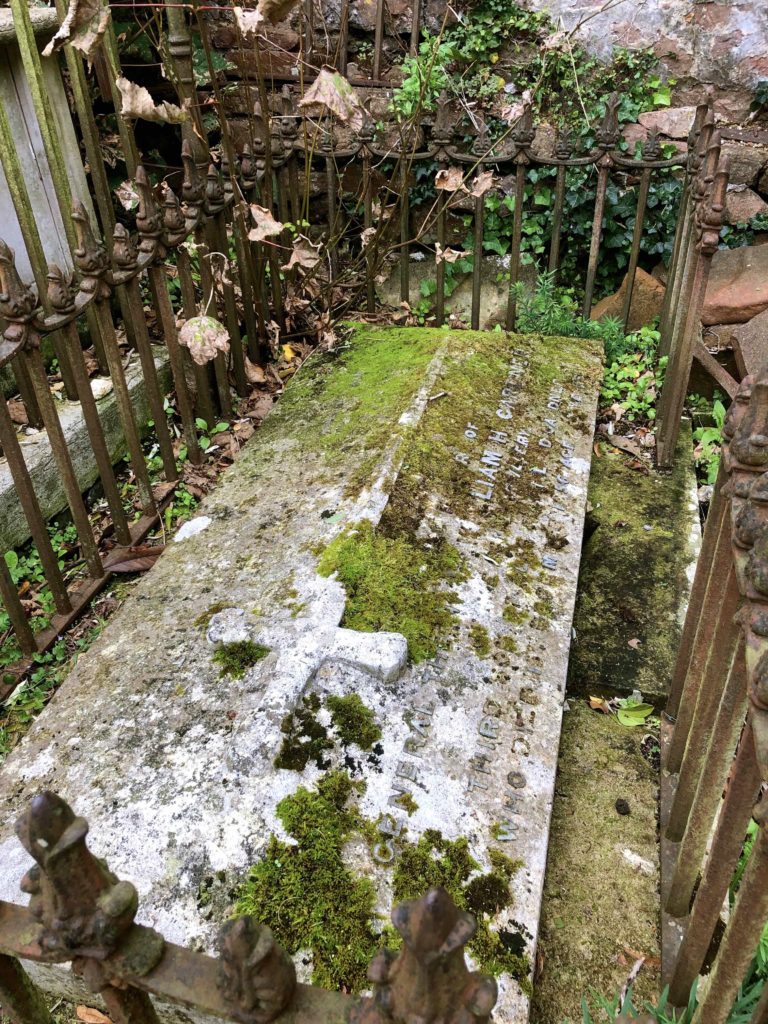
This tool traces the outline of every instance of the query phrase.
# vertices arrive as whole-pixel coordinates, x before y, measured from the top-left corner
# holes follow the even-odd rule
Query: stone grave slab
[[[91,847],[140,890],[140,920],[159,929],[169,941],[213,947],[217,929],[236,904],[268,922],[296,958],[302,978],[353,989],[365,987],[365,967],[376,948],[393,937],[386,918],[391,904],[440,882],[478,917],[479,929],[469,949],[477,966],[498,976],[497,1021],[527,1021],[577,577],[601,362],[595,342],[501,334],[359,327],[336,353],[311,358],[221,482],[147,575],[0,770],[0,898],[21,901],[17,883],[29,864],[13,833],[13,820],[41,787],[58,791],[91,823]]]

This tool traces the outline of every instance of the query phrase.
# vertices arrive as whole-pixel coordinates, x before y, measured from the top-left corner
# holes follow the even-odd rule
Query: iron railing
[[[434,888],[420,899],[397,905],[391,920],[402,941],[399,952],[383,948],[367,970],[373,994],[356,997],[297,983],[294,963],[275,940],[269,928],[246,916],[231,919],[220,929],[218,958],[167,943],[156,930],[135,923],[139,897],[132,883],[118,880],[86,847],[87,824],[59,796],[46,791],[35,797],[15,827],[21,843],[36,862],[21,881],[21,889],[30,895],[28,908],[0,901],[0,1005],[16,1024],[52,1024],[44,999],[18,959],[46,964],[69,963],[84,985],[103,1000],[113,1024],[157,1024],[159,1018],[152,998],[243,1024],[265,1024],[276,1019],[291,1024],[381,1024],[419,1020],[459,1024],[485,1024],[496,1002],[497,988],[494,978],[468,969],[463,950],[477,928],[473,916],[455,906],[445,889]]]
[[[663,972],[675,1006],[687,1002],[689,989],[711,955],[713,942],[720,942],[693,1024],[724,1024],[768,922],[768,844],[765,799],[758,799],[768,776],[768,398],[768,365],[741,384],[726,419],[721,467],[705,531],[675,669],[663,731],[664,771],[662,794],[662,888],[665,912]],[[759,826],[724,934],[719,938],[721,914],[737,871],[750,819]],[[752,1024],[768,1021],[768,986],[751,1018]]]

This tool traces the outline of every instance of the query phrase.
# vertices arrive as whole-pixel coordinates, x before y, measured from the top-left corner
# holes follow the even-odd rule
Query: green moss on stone
[[[501,650],[513,654],[518,652],[518,643],[512,636],[501,636],[497,642]]]
[[[487,657],[491,649],[490,635],[486,627],[479,623],[473,623],[469,629],[469,637],[470,643],[478,657],[483,658]]]
[[[326,699],[326,704],[331,713],[332,720],[342,744],[357,744],[362,750],[368,750],[381,738],[382,732],[375,719],[374,713],[366,706],[357,693],[342,697],[331,695]]]
[[[320,778],[314,791],[303,787],[277,804],[277,816],[295,843],[287,843],[271,836],[263,860],[252,868],[238,895],[237,913],[252,914],[271,928],[276,938],[292,955],[305,948],[312,952],[314,984],[327,988],[358,992],[367,986],[366,970],[381,941],[372,926],[375,918],[375,891],[372,881],[354,876],[344,864],[342,853],[345,843],[360,827],[359,816],[351,801],[355,794],[363,791],[364,784],[352,781],[345,772],[335,771]]]
[[[279,752],[273,763],[276,768],[298,771],[303,771],[311,760],[320,768],[327,767],[324,757],[326,751],[332,748],[333,744],[328,735],[328,731],[316,718],[321,706],[321,701],[317,694],[309,693],[294,710],[283,718],[281,729],[284,738]]]
[[[249,669],[270,652],[270,648],[249,640],[236,641],[219,645],[213,655],[213,662],[220,666],[220,675],[235,678],[242,678]]]
[[[407,638],[410,658],[416,662],[436,654],[439,642],[447,637],[457,620],[452,608],[455,598],[449,586],[466,578],[467,572],[457,548],[440,539],[430,544],[413,541],[403,536],[389,537],[375,530],[369,521],[363,520],[353,528],[342,533],[325,549],[317,570],[325,577],[335,572],[348,593],[342,625],[365,632],[386,631],[400,632]]]
[[[511,904],[510,881],[522,865],[498,851],[490,850],[491,871],[477,875],[479,866],[470,854],[467,839],[447,840],[437,830],[426,830],[416,843],[404,843],[393,872],[393,898],[395,902],[421,897],[431,886],[443,886],[459,907],[473,913],[477,920],[477,931],[467,947],[482,971],[496,975],[508,973],[515,977],[525,992],[530,992],[530,963],[524,952],[525,942],[519,934],[505,929],[492,930],[489,918]]]
[[[504,620],[515,625],[521,625],[527,621],[529,616],[528,612],[510,600],[506,600],[503,607],[502,614]]]
[[[232,607],[232,605],[224,601],[219,601],[209,607],[195,619],[194,623],[195,627],[199,628],[205,631],[208,627],[213,616],[227,608]]]

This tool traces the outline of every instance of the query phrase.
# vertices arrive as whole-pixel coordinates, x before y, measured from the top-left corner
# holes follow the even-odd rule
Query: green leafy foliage
[[[693,431],[693,439],[695,444],[694,459],[700,477],[708,484],[714,484],[718,473],[722,440],[722,432],[727,410],[720,397],[716,396],[711,405],[707,418],[710,422],[705,425],[698,425]]]
[[[667,357],[657,358],[657,350],[660,337],[658,331],[645,327],[629,338],[632,348],[616,356],[606,368],[600,398],[603,406],[619,405],[625,419],[632,421],[645,421],[655,419],[655,400],[662,386]]]
[[[736,248],[747,245],[752,245],[756,242],[756,234],[768,232],[768,214],[758,214],[749,220],[730,225],[726,224],[721,230],[721,248]]]
[[[446,67],[452,60],[454,55],[452,46],[448,43],[425,33],[425,37],[420,44],[418,55],[406,57],[402,65],[403,77],[401,85],[394,91],[389,108],[397,115],[398,120],[403,121],[412,117],[418,112],[426,112],[434,110],[441,91],[449,85],[449,77]]]

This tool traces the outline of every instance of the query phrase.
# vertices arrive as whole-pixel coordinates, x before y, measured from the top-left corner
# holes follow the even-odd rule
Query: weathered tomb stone
[[[239,459],[91,649],[0,772],[0,898],[15,899],[27,861],[12,831],[12,821],[39,788],[56,789],[90,820],[93,849],[140,889],[140,917],[172,941],[210,946],[235,901],[268,922],[296,956],[303,975],[325,985],[365,986],[365,966],[379,944],[390,939],[385,913],[393,903],[440,881],[479,918],[479,930],[469,949],[478,966],[499,976],[498,1021],[526,1021],[580,550],[600,361],[594,342],[487,333],[358,328],[338,354],[310,359]]]

